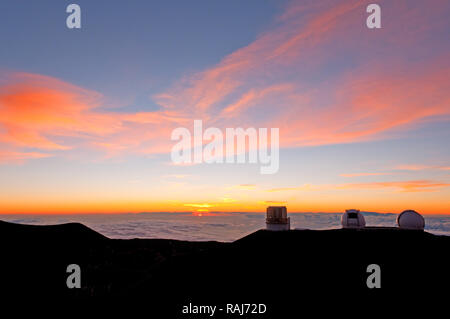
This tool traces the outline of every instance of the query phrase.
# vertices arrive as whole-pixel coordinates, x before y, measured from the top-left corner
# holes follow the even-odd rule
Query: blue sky
[[[20,70],[62,78],[68,82],[101,92],[120,105],[129,103],[137,109],[147,110],[157,107],[150,99],[151,94],[159,92],[181,76],[217,63],[225,56],[255,39],[267,26],[267,22],[283,9],[284,1],[131,1],[77,1],[82,10],[82,27],[79,31],[65,28],[66,6],[74,1],[43,1],[31,2],[19,1],[3,1],[0,5],[0,18],[2,22],[0,37],[8,49],[0,51],[1,67],[7,70]]]

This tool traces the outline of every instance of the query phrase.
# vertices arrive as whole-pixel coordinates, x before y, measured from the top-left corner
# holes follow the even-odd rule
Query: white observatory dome
[[[404,210],[397,218],[397,223],[399,228],[405,229],[424,230],[425,225],[425,221],[422,215],[413,210]]]
[[[341,223],[343,228],[361,228],[365,227],[365,221],[364,217],[360,212],[359,210],[353,209],[349,209],[342,215],[341,219]]]

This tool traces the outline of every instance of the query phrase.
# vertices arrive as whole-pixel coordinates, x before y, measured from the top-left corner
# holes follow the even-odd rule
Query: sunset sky
[[[450,2],[446,0],[416,1],[412,0],[330,1],[303,0],[151,1],[7,1],[0,1],[0,214],[25,213],[208,212],[260,212],[270,205],[286,205],[289,212],[340,212],[347,208],[396,213],[409,208],[425,214],[450,214]],[[172,130],[179,127],[193,128],[194,119],[202,119],[204,127],[280,128],[280,168],[275,175],[261,175],[260,164],[215,164],[175,165],[171,162]],[[78,30],[66,28],[66,5],[78,3],[82,11],[82,28]],[[379,3],[382,11],[382,29],[368,29],[366,8],[369,3]]]

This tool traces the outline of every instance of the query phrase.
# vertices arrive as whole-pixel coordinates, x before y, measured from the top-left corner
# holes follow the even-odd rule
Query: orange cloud
[[[157,102],[164,107],[171,109],[183,110],[184,114],[190,114],[201,116],[205,119],[210,119],[212,114],[217,112],[216,108],[233,94],[239,93],[248,81],[257,77],[262,77],[265,81],[275,74],[285,71],[287,63],[292,64],[307,52],[311,55],[311,50],[323,40],[340,31],[337,26],[345,21],[345,15],[362,6],[365,1],[359,1],[351,0],[344,3],[329,5],[327,10],[317,13],[308,19],[310,21],[305,25],[294,19],[280,19],[283,23],[274,29],[263,34],[250,44],[230,54],[224,58],[215,66],[181,80],[171,89],[166,92],[155,95]],[[265,89],[257,88],[252,88],[247,93],[243,93],[241,99],[225,108],[225,114],[249,102],[262,94]],[[300,12],[296,6],[291,6],[286,10],[291,10],[293,14]],[[277,87],[284,84],[274,83],[269,86]],[[305,7],[314,6],[314,4],[299,5]],[[283,15],[287,16],[288,12]]]
[[[376,176],[385,175],[389,175],[392,173],[384,173],[378,172],[380,173],[357,173],[341,174],[338,176],[345,177],[352,177],[369,176]]]
[[[423,192],[436,191],[443,188],[449,187],[450,185],[449,183],[440,182],[425,180],[413,180],[411,181],[403,181],[381,182],[359,183],[337,184],[331,184],[311,185],[307,184],[302,186],[296,187],[292,187],[276,188],[267,190],[267,192],[301,191],[322,190],[322,191],[329,190],[352,189],[380,189],[389,188],[394,189],[401,192]]]
[[[316,45],[325,38],[330,36],[336,32],[339,32],[338,25],[346,23],[346,15],[355,11],[354,9],[363,8],[363,4],[368,1],[352,0],[334,4],[330,4],[328,9],[315,16],[304,26],[300,25],[299,29],[292,35],[275,48],[269,58],[276,58],[285,60],[288,59],[293,59],[299,56],[304,50],[306,46],[307,49]],[[299,7],[306,9],[305,5],[298,3],[298,8],[291,7],[290,10],[298,10]]]
[[[407,170],[416,171],[421,170],[428,169],[432,166],[423,165],[413,164],[408,164],[404,165],[399,165],[395,167],[395,169],[400,170]]]
[[[182,205],[188,207],[203,208],[208,208],[216,206],[212,204],[202,203],[204,204],[184,204]]]
[[[284,205],[288,203],[285,201],[262,201],[260,202],[259,203],[259,204],[268,205]]]
[[[255,190],[257,186],[258,185],[252,184],[242,184],[238,185],[235,185],[227,188],[229,189],[246,190]]]
[[[304,185],[296,187],[289,187],[273,188],[266,191],[269,192],[275,192],[294,191],[311,191],[325,189],[331,187],[328,185],[318,185],[304,184]]]
[[[8,162],[15,158],[19,161],[39,157],[38,153],[26,151],[28,149],[63,151],[73,150],[82,147],[103,151],[107,154],[114,155],[129,153],[158,153],[170,151],[170,134],[173,128],[184,123],[185,119],[179,117],[176,113],[163,111],[159,112],[120,113],[101,111],[97,108],[102,105],[102,96],[98,93],[80,88],[57,79],[41,75],[22,73],[12,73],[2,77],[0,83],[7,83],[0,87],[0,146],[4,149],[13,149],[17,156],[4,153],[3,158],[8,157]]]
[[[293,88],[291,84],[279,84],[271,86],[261,89],[252,89],[244,94],[235,102],[225,107],[221,112],[221,116],[226,118],[231,117],[236,117],[240,115],[247,108],[255,104],[265,98],[269,95],[276,94],[285,94],[286,92],[290,92]]]
[[[228,196],[221,198],[221,201],[225,203],[230,203],[237,202],[237,200],[230,197],[226,197]]]
[[[49,154],[36,152],[24,152],[8,151],[4,151],[0,150],[0,163],[21,163],[29,159],[34,159],[50,157],[53,155]]]
[[[444,166],[434,166],[430,165],[412,164],[406,164],[402,165],[399,165],[394,168],[394,169],[399,170],[418,171],[425,170],[450,170],[450,167]]]
[[[344,41],[362,41],[365,37],[352,26],[360,24],[367,1],[350,0],[343,2],[300,1],[292,3],[274,24],[274,28],[262,34],[250,44],[224,57],[217,65],[183,78],[167,91],[155,95],[155,100],[163,108],[154,112],[120,113],[108,112],[100,94],[45,76],[21,73],[9,75],[0,84],[0,143],[17,152],[29,153],[29,148],[59,152],[75,150],[81,146],[104,152],[108,156],[128,154],[149,154],[169,152],[173,144],[170,140],[171,131],[178,126],[191,127],[193,119],[203,119],[205,126],[230,127],[279,127],[281,147],[294,147],[357,142],[386,138],[393,131],[410,128],[426,120],[437,120],[450,113],[450,94],[447,87],[450,80],[449,54],[433,62],[411,65],[404,61],[384,59],[376,64],[372,61],[349,72],[311,87],[307,85],[310,79],[302,72],[312,71],[331,60],[337,36]]]
[[[91,110],[99,105],[100,95],[74,86],[52,78],[39,75],[18,73],[10,76],[14,82],[5,86],[0,87],[0,125],[3,129],[0,134],[0,142],[19,147],[25,147],[54,150],[66,150],[72,148],[63,141],[58,141],[58,137],[83,137],[91,135],[101,135],[113,132],[120,126],[120,122],[109,116],[94,112]]]
[[[337,103],[328,107],[315,108],[314,105],[297,105],[304,116],[298,118],[289,113],[285,114],[280,114],[278,119],[274,120],[274,124],[280,127],[280,136],[286,137],[282,144],[286,146],[299,146],[357,142],[385,138],[387,133],[396,129],[408,129],[426,119],[438,121],[440,116],[450,114],[450,95],[445,83],[450,83],[450,69],[437,64],[432,64],[427,71],[416,70],[414,75],[407,72],[385,72],[381,74],[366,74],[366,72],[358,74],[352,74],[351,78],[341,84],[337,94]]]
[[[444,183],[425,180],[416,180],[412,181],[387,182],[362,183],[358,184],[350,184],[338,186],[338,188],[346,189],[347,188],[393,188],[398,190],[401,192],[422,192],[435,191],[442,188],[449,187],[450,185],[449,183]]]
[[[215,66],[182,79],[166,92],[155,96],[156,101],[166,109],[177,110],[179,115],[200,118],[212,125],[220,127],[253,126],[253,127],[280,127],[281,146],[287,147],[310,146],[367,141],[389,137],[390,132],[399,129],[408,129],[426,120],[439,120],[439,116],[450,114],[449,94],[446,83],[450,81],[449,55],[427,64],[411,65],[401,60],[385,59],[381,62],[371,62],[333,80],[334,85],[322,84],[313,88],[307,88],[308,80],[297,75],[303,71],[317,68],[332,57],[331,52],[338,36],[343,41],[360,40],[363,36],[354,25],[360,24],[365,12],[364,8],[370,1],[352,1],[341,2],[293,2],[278,20],[279,24],[274,29],[264,33],[253,42],[225,57]],[[394,9],[404,14],[399,17],[399,22],[410,14],[415,15],[420,8],[408,9],[399,4],[392,4]],[[322,101],[323,96],[330,96],[331,102],[326,103]],[[398,34],[397,42],[402,40],[401,30]],[[439,5],[433,12],[439,10]]]

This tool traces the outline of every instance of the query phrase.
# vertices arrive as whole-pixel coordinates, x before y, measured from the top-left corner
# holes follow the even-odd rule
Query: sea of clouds
[[[140,213],[134,214],[62,215],[40,215],[26,216],[0,215],[0,220],[8,221],[17,223],[41,225],[46,224],[56,224],[72,222],[79,222],[110,238],[128,239],[133,238],[158,238],[197,241],[207,241],[211,240],[228,242],[233,241],[260,229],[265,228],[265,213],[214,213],[207,216],[196,216],[190,213]],[[294,213],[289,215],[291,219],[291,228],[308,229],[323,229],[340,228],[341,213]],[[426,224],[426,231],[440,235],[450,235],[450,215],[440,215],[430,216],[425,216]],[[397,214],[382,214],[365,212],[366,226],[395,226]]]

